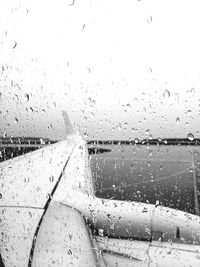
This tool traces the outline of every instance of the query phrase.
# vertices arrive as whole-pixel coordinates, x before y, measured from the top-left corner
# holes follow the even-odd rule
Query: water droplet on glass
[[[189,167],[189,172],[192,173],[194,172],[192,171],[194,171],[192,167],[190,169]]]
[[[179,94],[176,93],[175,96],[175,100],[178,104],[179,102]]]
[[[25,99],[27,103],[29,100],[29,94],[25,94]]]
[[[18,120],[15,116],[14,122],[17,124],[18,122]]]
[[[85,138],[87,138],[89,134],[88,132],[85,132],[84,135]]]
[[[139,140],[138,138],[135,138],[134,141],[136,144],[140,141]]]
[[[152,156],[153,151],[151,150],[150,149],[148,155],[151,156]]]
[[[147,23],[151,23],[152,21],[152,16],[148,16],[146,19]]]
[[[126,121],[124,124],[124,130],[126,130],[128,126],[128,123]]]
[[[150,133],[150,129],[147,129],[145,132],[146,135],[149,135]]]
[[[17,44],[16,40],[12,48],[14,48],[12,49],[16,48]]]
[[[104,230],[100,228],[98,231],[100,236],[103,236]]]
[[[75,0],[72,0],[70,4],[69,5],[69,6],[73,6],[75,2]]]
[[[187,136],[187,138],[191,141],[195,140],[194,139],[194,135],[191,133],[190,132]]]
[[[179,124],[180,122],[180,118],[178,116],[176,119],[176,123]]]
[[[49,181],[52,182],[54,181],[54,176],[51,175],[49,178]]]
[[[119,131],[123,128],[122,127],[120,122],[117,126],[117,128]]]
[[[134,165],[132,163],[130,166],[131,169],[134,169]]]
[[[192,113],[192,111],[191,110],[187,110],[186,113],[187,115],[191,115]]]
[[[191,88],[191,93],[194,94],[195,92],[195,88]]]
[[[167,89],[165,89],[163,93],[163,97],[165,98],[169,98],[170,96],[170,91]]]
[[[45,143],[45,142],[41,137],[40,139],[40,144],[44,145]]]
[[[159,170],[162,171],[163,169],[163,168],[162,164],[159,164]]]

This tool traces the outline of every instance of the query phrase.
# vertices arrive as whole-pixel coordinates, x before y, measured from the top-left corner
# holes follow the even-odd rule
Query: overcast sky
[[[191,132],[195,137],[199,137],[200,123],[200,44],[199,31],[200,19],[199,12],[200,4],[198,0],[128,0],[124,1],[114,0],[64,0],[6,1],[0,0],[0,7],[0,134],[19,135],[47,136],[53,138],[65,138],[65,128],[61,110],[67,110],[76,128],[88,139],[119,139],[155,137],[185,137]]]

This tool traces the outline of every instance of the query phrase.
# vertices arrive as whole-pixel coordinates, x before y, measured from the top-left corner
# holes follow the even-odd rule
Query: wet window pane
[[[198,34],[200,21],[198,0],[193,1],[185,0],[172,1],[144,0],[58,0],[27,1],[21,0],[10,1],[0,0],[0,214],[0,227],[1,231],[0,246],[0,265],[11,266],[69,266],[150,266],[200,266],[200,119],[200,39]]]

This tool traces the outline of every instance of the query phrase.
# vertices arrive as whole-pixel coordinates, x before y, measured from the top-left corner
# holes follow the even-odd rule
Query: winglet
[[[65,123],[66,133],[67,135],[76,134],[77,134],[77,132],[74,128],[72,123],[66,111],[62,111],[62,115]]]

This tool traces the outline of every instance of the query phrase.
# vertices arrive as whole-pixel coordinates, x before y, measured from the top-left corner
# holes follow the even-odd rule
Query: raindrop
[[[18,122],[18,120],[15,116],[14,122],[17,124]]]
[[[134,141],[136,144],[140,141],[139,140],[138,138],[135,138]]]
[[[103,236],[104,230],[100,228],[98,231],[100,236]]]
[[[159,170],[162,171],[163,169],[163,168],[162,164],[159,164]]]
[[[126,121],[124,124],[124,130],[126,130],[128,126],[128,123]]]
[[[151,165],[151,162],[147,162],[147,164],[150,168]]]
[[[180,117],[177,117],[176,119],[176,123],[179,124],[180,122]]]
[[[96,104],[96,100],[94,98],[92,101],[93,106],[94,105]]]
[[[25,96],[26,102],[30,101],[29,100],[29,94],[26,93]]]
[[[119,131],[123,128],[122,127],[120,122],[117,126],[117,128]]]
[[[44,145],[45,143],[45,142],[41,137],[40,139],[40,144]]]
[[[191,88],[191,91],[190,91],[193,95],[195,92],[195,88]]]
[[[134,165],[132,163],[130,166],[131,169],[134,169]]]
[[[69,4],[69,6],[73,6],[75,2],[75,0],[71,0],[73,1]]]
[[[73,254],[71,249],[68,249],[67,253],[68,255],[72,255]]]
[[[149,151],[148,155],[151,156],[152,156],[153,150],[149,150]]]
[[[54,176],[51,175],[49,178],[49,181],[52,182],[54,181]]]
[[[84,24],[83,23],[81,31],[83,31],[84,30],[86,25]],[[89,69],[88,72],[90,72],[90,69],[88,68]]]
[[[191,110],[187,110],[186,113],[187,115],[191,115],[192,113],[192,111]]]
[[[128,102],[128,104],[126,104],[126,108],[129,109],[131,108],[131,106]]]
[[[53,125],[51,123],[49,127],[51,130],[54,130]]]
[[[149,135],[150,133],[150,129],[147,129],[145,132],[146,135]]]
[[[13,48],[12,46],[13,49],[16,48],[17,44],[17,42],[15,42]]]
[[[175,100],[178,104],[179,102],[179,94],[176,93],[175,96]]]
[[[2,194],[0,192],[0,200],[2,198]]]
[[[87,138],[89,134],[88,132],[85,132],[84,135],[85,138]]]
[[[190,168],[189,169],[190,174],[191,173],[195,172],[194,171],[192,167]]]
[[[191,133],[190,132],[187,136],[187,138],[191,141],[195,140],[194,139],[194,135]]]
[[[167,89],[165,89],[163,93],[163,97],[165,98],[169,98],[170,96],[170,91]]]
[[[151,23],[152,21],[152,16],[148,16],[146,19],[147,23]]]

